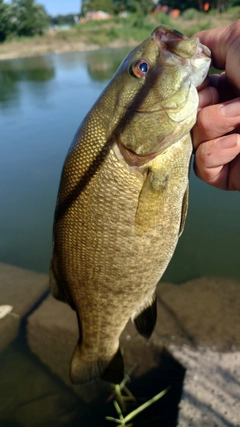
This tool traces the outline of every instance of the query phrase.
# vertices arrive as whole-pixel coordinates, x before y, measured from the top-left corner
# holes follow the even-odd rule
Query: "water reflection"
[[[38,57],[36,58],[23,58],[15,60],[7,60],[2,62],[1,71],[5,71],[9,75],[12,80],[17,81],[30,81],[41,82],[49,80],[53,78],[55,74],[53,63],[50,57]]]
[[[13,101],[16,102],[17,98],[21,96],[20,91],[20,82],[28,82],[41,83],[46,82],[54,78],[55,74],[55,69],[52,61],[50,57],[38,57],[36,58],[29,58],[13,60],[8,60],[0,62],[0,108],[4,108]]]
[[[106,51],[102,51],[96,52],[92,55],[89,55],[87,59],[87,69],[90,76],[92,80],[99,81],[110,80],[115,72],[119,66],[123,58],[127,53],[130,49],[122,49],[119,55],[118,51],[114,50],[108,53],[106,58]]]
[[[39,96],[43,96],[46,88],[43,84],[56,78],[56,72],[67,71],[75,71],[82,67],[88,74],[90,81],[103,82],[110,80],[122,61],[129,49],[124,48],[117,50],[115,49],[111,50],[91,52],[65,54],[61,55],[51,55],[43,57],[24,58],[13,60],[0,61],[0,109],[17,104],[22,95],[20,92],[22,82],[26,82],[29,84],[23,90],[31,89]],[[41,82],[41,91],[36,90]]]

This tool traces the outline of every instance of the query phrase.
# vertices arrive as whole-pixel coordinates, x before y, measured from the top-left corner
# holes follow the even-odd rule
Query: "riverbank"
[[[166,15],[160,14],[153,16],[142,17],[136,16],[130,16],[126,19],[116,18],[104,21],[93,21],[78,25],[67,31],[55,31],[49,32],[41,37],[14,39],[0,44],[0,60],[4,60],[25,57],[64,53],[67,52],[95,50],[105,48],[117,48],[125,46],[133,47],[149,36],[153,28],[161,23],[171,26],[184,33],[185,35],[190,36],[199,31],[230,23],[237,19],[239,13],[233,10],[222,14],[206,14],[190,9],[177,19],[171,19]]]
[[[87,41],[81,39],[77,40],[60,40],[54,37],[44,37],[42,38],[30,39],[26,41],[13,41],[5,43],[0,46],[0,60],[4,60],[28,57],[48,55],[51,54],[56,54],[79,51],[86,51],[97,50],[103,47],[102,45],[95,43],[87,43]],[[139,42],[132,40],[127,43],[120,39],[119,39],[112,42],[106,43],[103,48],[118,48],[126,46],[130,46],[131,47],[135,46]]]

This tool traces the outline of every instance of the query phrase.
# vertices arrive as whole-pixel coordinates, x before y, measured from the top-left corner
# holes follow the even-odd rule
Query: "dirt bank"
[[[47,55],[50,54],[57,54],[69,52],[80,51],[84,51],[97,50],[101,48],[117,48],[121,47],[126,46],[126,44],[123,40],[116,40],[105,45],[106,46],[101,46],[96,44],[90,43],[80,40],[76,40],[72,41],[68,40],[61,40],[54,38],[48,38],[46,39],[34,39],[22,42],[8,42],[0,45],[0,60],[4,60],[18,58]],[[138,43],[132,39],[127,45],[130,47],[134,46]]]

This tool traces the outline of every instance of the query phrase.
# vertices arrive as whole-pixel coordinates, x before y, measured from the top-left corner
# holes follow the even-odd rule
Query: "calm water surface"
[[[0,261],[43,272],[48,272],[51,249],[51,229],[56,196],[62,165],[67,151],[76,130],[89,109],[109,80],[125,55],[127,51],[123,49],[84,53],[72,53],[42,57],[4,61],[0,62],[0,127],[1,131],[0,178],[0,195],[1,199],[0,222]],[[229,193],[212,188],[198,180],[191,172],[190,206],[185,231],[179,242],[178,248],[164,277],[165,280],[179,282],[204,275],[220,275],[240,278],[239,251],[240,226],[239,222],[240,206],[240,194],[233,192]]]

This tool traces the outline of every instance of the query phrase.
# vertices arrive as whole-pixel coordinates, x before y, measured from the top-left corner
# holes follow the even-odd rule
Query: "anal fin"
[[[156,293],[155,291],[150,300],[148,300],[146,304],[142,307],[141,312],[137,312],[136,317],[133,318],[134,323],[137,330],[141,335],[148,339],[151,335],[154,329],[156,323],[157,315],[157,302]]]

